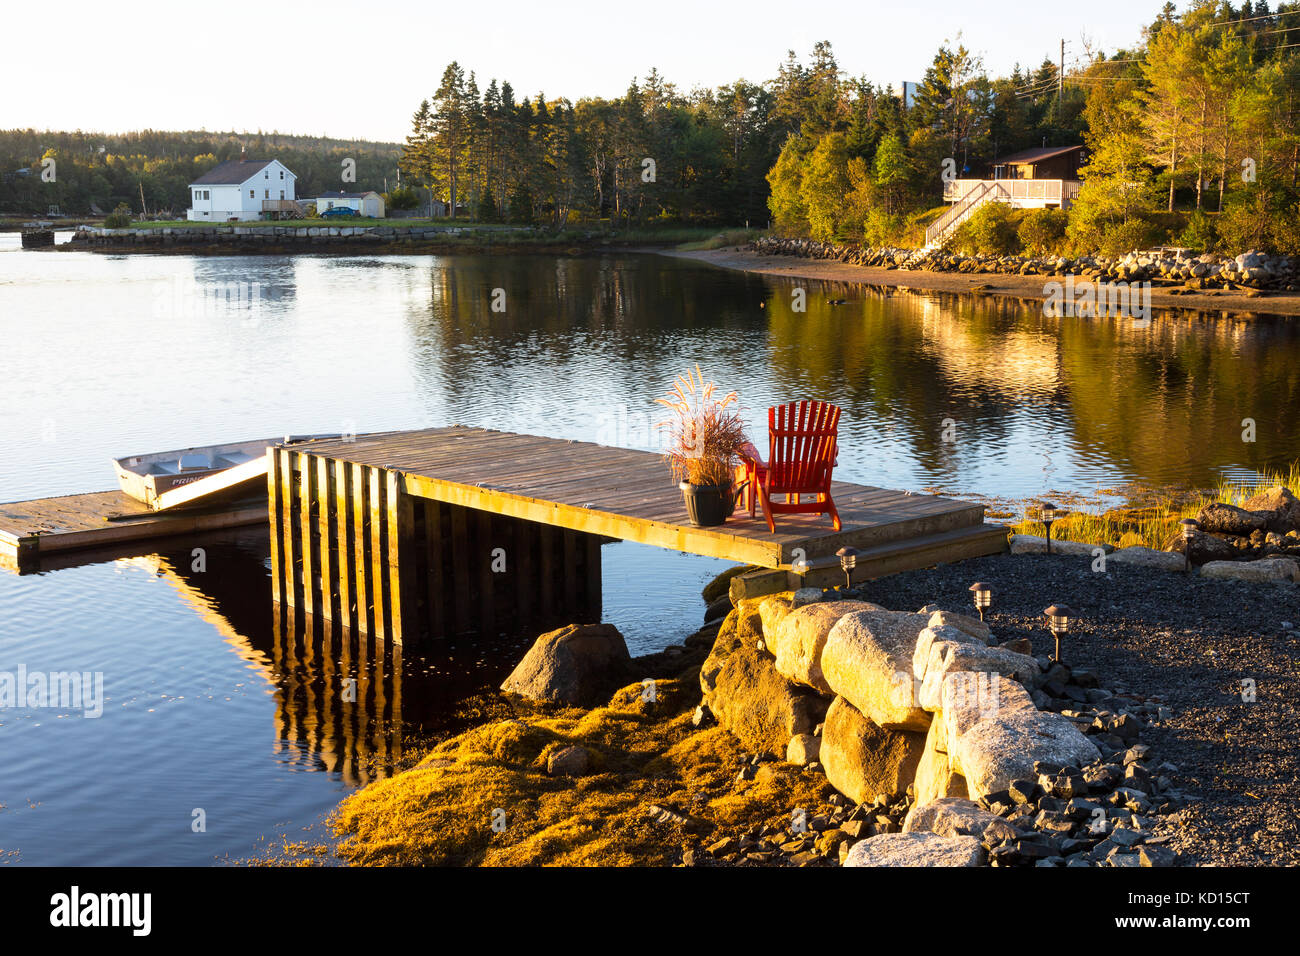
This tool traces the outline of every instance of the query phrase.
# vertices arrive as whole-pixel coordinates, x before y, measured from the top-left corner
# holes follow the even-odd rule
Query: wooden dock
[[[718,528],[690,527],[681,496],[660,455],[549,438],[454,426],[447,428],[377,434],[267,450],[273,589],[277,601],[396,642],[420,634],[440,635],[528,621],[596,619],[600,611],[600,542],[618,538],[770,569],[745,576],[740,587],[753,593],[842,580],[833,553],[847,544],[861,550],[855,580],[1006,549],[1005,527],[983,523],[983,505],[839,482],[831,487],[844,526],[836,533],[825,516],[781,515],[773,534],[761,517],[738,514]],[[795,574],[792,565],[801,558],[810,566],[806,574]]]
[[[159,539],[249,526],[266,522],[266,503],[259,499],[224,504],[216,508],[161,513],[119,491],[113,490],[0,504],[0,566],[23,573],[94,560],[97,554],[107,557],[141,553]]]

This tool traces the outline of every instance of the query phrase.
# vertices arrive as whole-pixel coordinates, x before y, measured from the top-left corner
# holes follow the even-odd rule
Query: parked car
[[[358,212],[348,207],[335,207],[328,210],[323,213],[323,218],[344,217],[354,217],[358,216]]]

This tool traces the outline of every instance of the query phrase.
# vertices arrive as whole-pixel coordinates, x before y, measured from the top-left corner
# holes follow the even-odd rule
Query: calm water
[[[1205,484],[1228,472],[1283,465],[1300,457],[1300,326],[1291,322],[1048,319],[1020,307],[903,294],[883,295],[811,283],[807,313],[789,310],[791,281],[748,276],[657,256],[550,259],[112,256],[24,252],[12,234],[0,237],[0,348],[6,380],[0,403],[0,501],[112,487],[109,459],[126,454],[294,432],[364,431],[461,423],[644,448],[656,447],[654,399],[690,363],[739,393],[755,421],[772,402],[806,395],[834,400],[844,408],[840,476],[892,487],[1027,496],[1051,490],[1090,492],[1132,480]],[[473,718],[477,695],[498,683],[527,642],[518,636],[459,642],[432,655],[398,658],[297,630],[273,615],[264,543],[254,533],[209,542],[206,572],[193,570],[189,549],[21,576],[0,572],[0,671],[103,671],[105,704],[100,720],[43,709],[0,712],[0,862],[182,864],[246,857],[312,827],[348,790],[381,772],[417,736],[450,732]],[[681,640],[700,620],[698,589],[719,563],[622,543],[604,548],[605,618],[620,626],[637,654]],[[348,674],[361,678],[362,700],[345,708],[324,690]],[[1257,442],[1240,440],[1245,417],[1257,420]],[[496,289],[505,290],[506,313],[489,309]],[[191,832],[196,808],[206,816],[206,833]]]

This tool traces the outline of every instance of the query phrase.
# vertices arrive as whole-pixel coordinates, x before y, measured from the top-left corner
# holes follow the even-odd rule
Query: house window
[[[280,194],[279,198],[282,200],[286,199],[285,198],[285,192],[284,190],[280,190]]]
[[[269,179],[269,171],[265,172],[264,173],[264,179]]]
[[[280,170],[279,177],[282,181],[284,178],[284,172]]]
[[[250,198],[255,198],[255,190],[250,189]]]
[[[269,199],[269,189],[265,189],[267,190],[264,190],[264,198]]]
[[[204,189],[202,198],[205,200],[210,200],[210,191]]]
[[[194,190],[194,195],[193,197],[195,201],[199,201],[201,197],[201,191],[197,190]]]

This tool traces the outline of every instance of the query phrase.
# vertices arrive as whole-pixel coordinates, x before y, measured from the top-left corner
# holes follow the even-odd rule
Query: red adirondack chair
[[[738,477],[743,481],[751,516],[755,516],[756,502],[761,501],[770,532],[775,530],[774,513],[797,513],[830,514],[834,530],[841,530],[841,521],[830,494],[831,473],[837,462],[838,423],[841,411],[837,406],[819,401],[799,401],[769,408],[769,439],[770,461],[764,464],[755,446],[750,445],[741,453],[742,463]],[[801,496],[812,496],[812,501],[801,501]],[[786,501],[775,500],[783,495]]]

